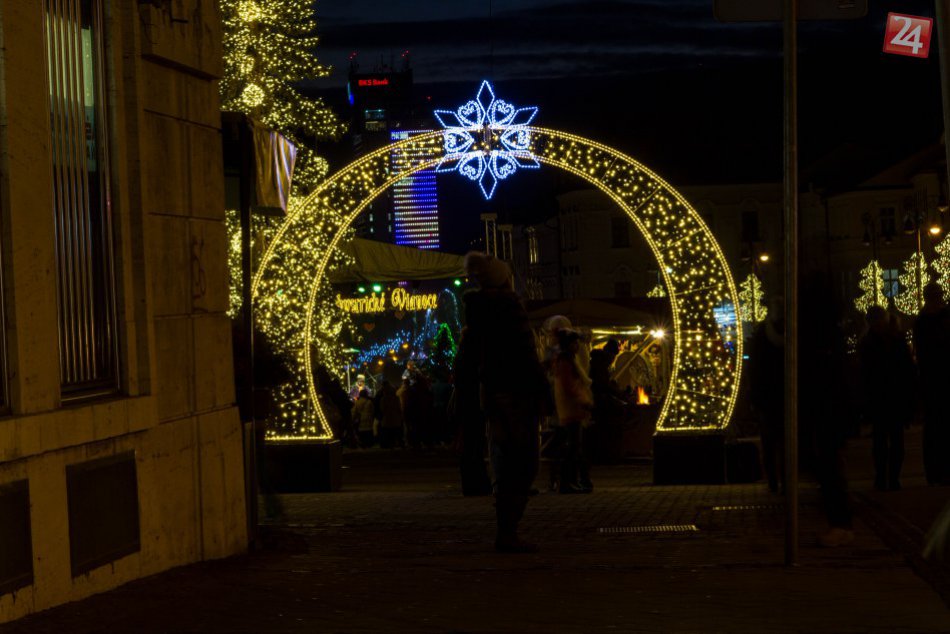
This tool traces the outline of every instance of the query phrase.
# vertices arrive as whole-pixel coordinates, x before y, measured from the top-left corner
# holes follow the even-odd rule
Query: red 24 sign
[[[930,18],[893,13],[889,13],[887,19],[883,51],[887,53],[923,58],[928,58],[932,26],[933,20]]]

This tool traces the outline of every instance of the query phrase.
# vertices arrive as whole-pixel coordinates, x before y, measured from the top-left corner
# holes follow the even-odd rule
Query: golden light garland
[[[931,264],[937,276],[936,280],[943,290],[944,298],[950,298],[950,234],[934,246],[937,255]]]
[[[318,42],[312,0],[221,0],[223,29],[224,71],[220,83],[222,110],[243,112],[253,116],[269,128],[279,131],[297,147],[294,181],[295,193],[307,193],[327,174],[327,162],[312,151],[307,139],[334,139],[345,131],[345,125],[322,100],[304,97],[297,88],[299,82],[328,76],[331,68],[320,63],[313,54]]]
[[[764,295],[762,284],[754,273],[750,273],[744,281],[740,284],[739,297],[740,312],[742,321],[753,323],[759,323],[765,320],[768,311],[762,302]]]
[[[539,162],[565,170],[595,185],[625,211],[643,235],[659,263],[672,308],[674,351],[670,387],[660,412],[657,428],[663,431],[721,430],[729,423],[737,395],[742,352],[736,288],[722,252],[707,226],[682,196],[651,171],[629,157],[605,145],[557,130],[529,127],[532,154]],[[306,314],[301,350],[307,350],[320,339],[333,336],[336,325],[325,318],[326,274],[334,265],[334,255],[348,235],[348,228],[369,203],[407,173],[393,174],[389,166],[392,152],[409,150],[430,158],[412,167],[413,172],[434,166],[443,154],[443,133],[433,131],[373,151],[334,174],[294,207],[269,244],[252,284],[257,320],[268,329],[290,317],[291,312]],[[309,292],[303,297],[300,283],[288,284],[287,275],[299,275],[299,268],[284,265],[299,252],[300,233],[319,222],[332,236],[323,252],[310,251]],[[330,425],[319,403],[313,378],[311,354],[303,353],[308,395],[318,419],[302,434],[285,434],[289,437],[331,437]]]
[[[345,125],[321,100],[304,97],[297,88],[299,82],[327,76],[331,68],[318,62],[313,53],[318,42],[312,0],[222,0],[220,5],[223,23],[224,73],[220,83],[222,109],[246,113],[289,139],[297,149],[290,204],[291,211],[327,174],[327,161],[315,154],[311,146],[313,139],[335,139],[344,131]],[[295,229],[295,243],[286,245],[281,262],[285,272],[282,288],[276,289],[274,302],[286,304],[285,320],[260,322],[258,326],[277,355],[290,363],[290,371],[299,374],[290,383],[275,387],[278,412],[268,423],[273,433],[322,433],[308,404],[307,377],[303,376],[305,314],[287,299],[305,293],[315,253],[326,252],[330,236],[337,229],[336,218],[331,214],[308,226]],[[353,325],[347,314],[332,304],[332,296],[328,287],[324,296],[325,336],[317,338],[307,349],[337,377],[341,377],[346,359],[342,333]],[[229,316],[236,317],[240,309],[242,282],[239,212],[230,209],[226,215],[229,240],[229,266],[231,277]],[[258,255],[257,243],[267,244],[279,230],[276,220],[253,217],[253,256]],[[344,255],[334,251],[334,261],[343,261]]]
[[[930,276],[927,270],[928,266],[924,257],[920,253],[914,252],[902,265],[903,271],[898,277],[898,281],[904,290],[894,297],[894,303],[898,310],[909,315],[918,315],[924,304],[923,289],[930,281]]]
[[[867,267],[861,270],[860,275],[859,288],[864,292],[855,300],[854,305],[860,313],[865,314],[870,307],[876,305],[886,309],[888,306],[888,299],[884,292],[883,285],[883,271],[878,261],[872,260]]]

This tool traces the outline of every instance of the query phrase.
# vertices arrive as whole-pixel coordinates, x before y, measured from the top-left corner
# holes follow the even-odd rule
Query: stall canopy
[[[400,246],[371,240],[355,238],[340,249],[354,260],[351,265],[339,267],[329,273],[328,277],[332,283],[365,282],[377,282],[458,278],[464,276],[464,256]]]

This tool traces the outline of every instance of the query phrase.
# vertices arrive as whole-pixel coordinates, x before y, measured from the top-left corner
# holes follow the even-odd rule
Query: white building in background
[[[884,271],[885,293],[891,298],[899,292],[898,276],[903,262],[919,248],[929,263],[934,257],[933,245],[945,238],[948,228],[946,166],[943,145],[934,144],[849,189],[825,191],[803,215],[803,256],[812,269],[830,271],[835,292],[842,303],[851,306],[858,295],[859,272],[873,259],[878,259]]]
[[[585,188],[558,196],[558,215],[542,223],[514,228],[514,267],[529,299],[553,299],[582,297],[604,299],[618,299],[647,296],[663,280],[656,259],[644,238],[625,213],[599,190]],[[679,190],[702,216],[720,244],[737,277],[743,277],[755,267],[763,281],[781,278],[773,272],[776,253],[780,253],[781,235],[781,184],[763,184],[683,188]],[[761,262],[758,258],[764,253],[769,261]]]
[[[804,282],[816,274],[827,277],[842,309],[852,308],[859,291],[859,272],[873,259],[878,259],[884,271],[886,295],[892,297],[900,291],[898,280],[902,263],[919,248],[929,263],[934,257],[933,246],[950,231],[944,148],[938,142],[850,187],[813,189],[800,193],[800,273]],[[526,297],[534,300],[582,297],[608,299],[646,296],[662,279],[656,261],[645,240],[625,214],[598,189],[581,189],[558,196],[558,213],[543,223],[514,227],[513,265]],[[737,285],[753,272],[760,278],[767,298],[783,291],[783,185],[774,183],[691,186],[674,186],[694,207],[711,230],[732,269]],[[829,181],[839,178],[832,170]]]

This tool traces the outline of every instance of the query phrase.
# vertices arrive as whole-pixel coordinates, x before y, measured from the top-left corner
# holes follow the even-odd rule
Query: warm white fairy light
[[[661,431],[714,430],[727,426],[737,395],[742,351],[737,292],[721,249],[702,219],[678,193],[643,165],[607,146],[557,130],[526,127],[531,155],[541,163],[562,169],[595,185],[625,211],[643,235],[658,261],[673,312],[673,366],[669,389],[657,422]],[[279,324],[294,312],[306,314],[306,326],[300,334],[302,351],[331,334],[337,325],[325,318],[326,272],[333,267],[333,256],[346,237],[349,226],[368,204],[406,174],[392,175],[387,166],[392,152],[408,149],[432,157],[413,166],[414,171],[436,166],[445,154],[442,131],[419,135],[369,153],[329,178],[294,208],[267,248],[252,285],[259,324]],[[285,266],[286,260],[300,253],[298,241],[316,223],[331,237],[324,252],[309,251],[308,292],[302,296],[300,284],[288,284],[288,275],[300,276],[300,268]],[[302,353],[310,402],[317,402],[310,355]],[[325,413],[317,406],[319,437],[331,434]]]
[[[763,305],[764,291],[761,283],[754,273],[750,273],[744,281],[740,285],[739,293],[740,311],[741,318],[743,322],[758,323],[764,321],[767,315],[767,308]]]
[[[313,53],[317,43],[312,0],[222,0],[220,4],[223,23],[224,73],[219,85],[223,110],[244,112],[288,138],[297,148],[290,208],[295,210],[326,175],[328,163],[311,149],[312,139],[335,139],[346,127],[321,100],[306,98],[298,90],[299,82],[329,75],[330,68],[319,63]],[[274,289],[269,303],[281,306],[282,320],[259,320],[257,325],[279,356],[292,361],[290,371],[300,373],[291,383],[277,388],[278,414],[269,421],[269,433],[321,435],[324,431],[309,402],[304,366],[304,339],[305,313],[294,299],[307,293],[315,254],[326,252],[330,235],[338,229],[337,219],[332,213],[308,226],[295,228],[293,241],[282,250],[280,260],[285,273],[279,288]],[[333,304],[329,287],[324,287],[323,329],[307,349],[333,374],[341,376],[346,360],[341,333],[352,324],[347,314]],[[229,315],[237,316],[241,305],[241,250],[239,214],[233,209],[227,213],[231,283]],[[256,219],[252,232],[255,257],[261,243],[266,245],[279,230],[279,220]],[[344,260],[341,252],[332,253],[336,262]]]
[[[924,306],[923,289],[930,281],[930,276],[927,270],[928,266],[924,257],[919,253],[915,252],[902,264],[903,272],[899,274],[898,279],[903,291],[894,297],[894,305],[902,312],[909,315],[917,315]]]
[[[943,290],[944,298],[950,298],[950,234],[935,245],[936,256],[931,264],[936,274],[936,280]]]
[[[652,298],[662,298],[667,296],[666,292],[662,284],[657,284],[647,293],[647,297]]]
[[[873,259],[860,273],[859,287],[863,294],[857,298],[854,303],[858,311],[863,314],[872,306],[876,305],[886,309],[888,306],[888,299],[884,292],[883,273],[880,263]]]

